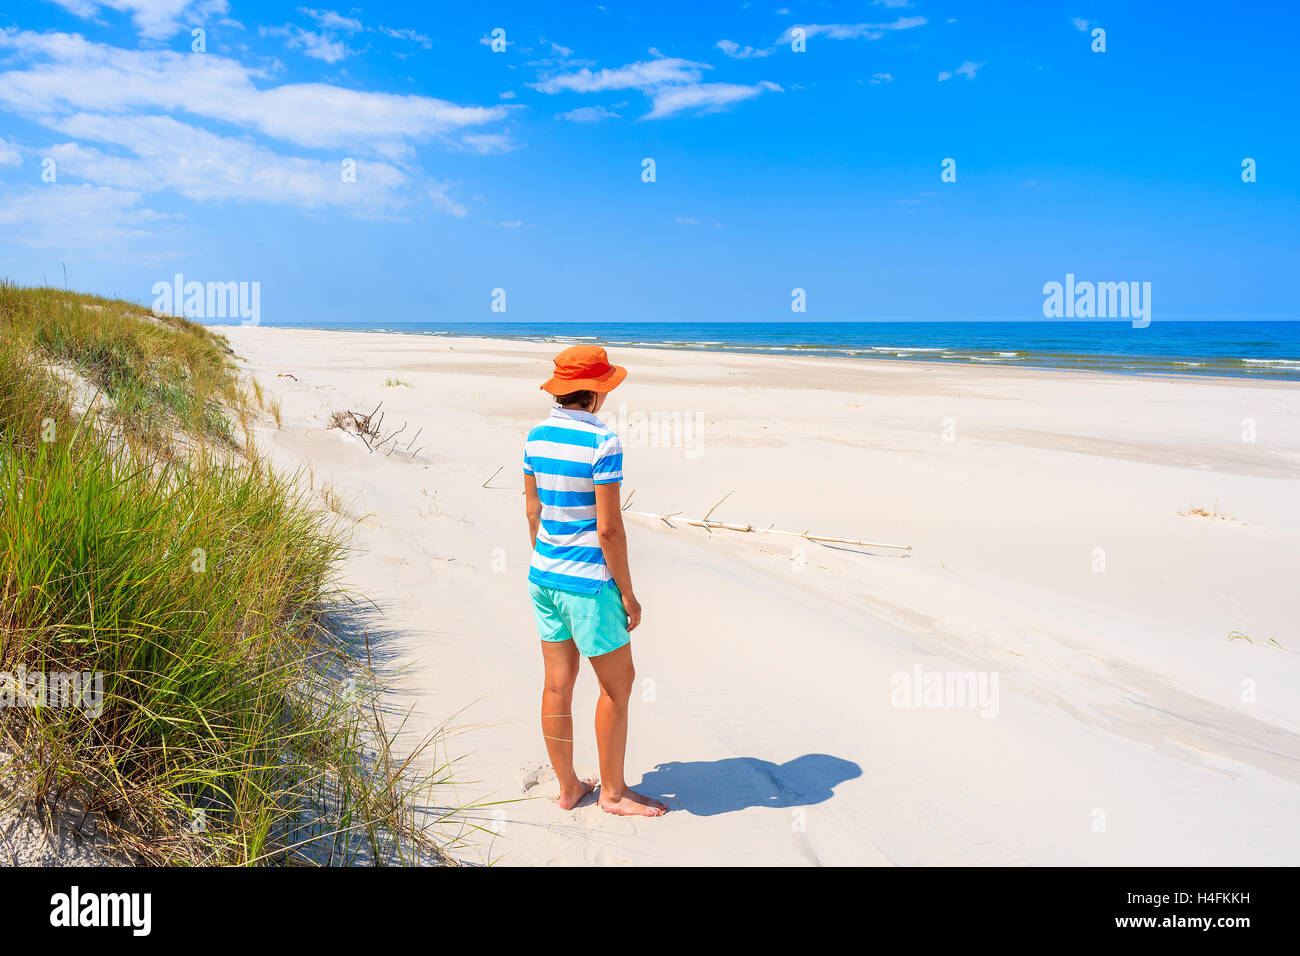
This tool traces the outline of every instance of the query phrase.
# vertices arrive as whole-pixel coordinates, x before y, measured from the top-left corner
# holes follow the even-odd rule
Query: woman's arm
[[[540,526],[542,507],[537,490],[536,479],[533,474],[525,474],[524,478],[526,506],[526,512],[532,545],[535,549],[537,534]]]
[[[630,634],[639,624],[641,619],[641,606],[634,595],[628,562],[626,534],[622,519],[620,496],[620,482],[611,482],[595,486],[597,533],[606,564],[621,594],[624,610],[628,617],[627,628]]]

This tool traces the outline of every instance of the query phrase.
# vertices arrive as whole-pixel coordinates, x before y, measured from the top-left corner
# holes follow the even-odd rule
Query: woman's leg
[[[564,809],[571,809],[588,793],[594,789],[594,781],[577,779],[573,766],[573,740],[572,697],[580,662],[579,654],[573,641],[541,641],[545,671],[541,710],[541,723],[547,751],[560,785],[559,805]]]
[[[590,659],[600,685],[601,693],[597,704],[595,726],[600,765],[601,781],[599,804],[606,811],[622,815],[659,816],[668,810],[667,805],[629,790],[624,777],[629,700],[635,676],[630,642],[616,650]]]

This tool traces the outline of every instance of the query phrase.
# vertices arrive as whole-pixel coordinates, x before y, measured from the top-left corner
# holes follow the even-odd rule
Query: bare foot
[[[577,781],[577,787],[569,791],[562,790],[557,802],[561,809],[571,810],[587,795],[595,789],[597,781],[589,778]]]
[[[629,789],[618,798],[611,797],[602,787],[598,801],[602,810],[617,815],[634,815],[654,817],[661,816],[669,810],[668,806],[660,801],[647,797]]]

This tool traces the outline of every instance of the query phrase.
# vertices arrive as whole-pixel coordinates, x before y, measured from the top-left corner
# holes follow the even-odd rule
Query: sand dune
[[[1300,391],[1287,384],[1223,379],[1154,378],[987,367],[625,349],[613,356],[631,372],[601,417],[634,428],[658,414],[659,440],[649,445],[627,435],[625,492],[636,491],[634,509],[700,515],[731,490],[715,519],[912,545],[907,553],[628,520],[633,574],[646,617],[634,640],[639,688],[633,696],[627,780],[674,807],[662,820],[613,819],[588,803],[569,813],[556,809],[537,722],[542,667],[524,582],[529,555],[519,465],[524,431],[544,415],[551,346],[475,339],[234,327],[223,329],[252,374],[283,404],[283,428],[264,422],[258,436],[284,466],[310,463],[356,526],[345,582],[380,608],[363,622],[386,666],[405,668],[393,706],[413,708],[412,737],[447,721],[464,728],[445,740],[459,780],[448,802],[512,801],[471,814],[500,836],[476,835],[465,859],[508,864],[1300,864],[1300,594],[1294,584],[1300,561]],[[388,426],[407,422],[421,454],[376,454],[326,424],[332,410],[368,411],[382,400]],[[594,772],[594,677],[584,671],[576,703],[578,772]],[[983,704],[954,698],[969,674],[997,693]],[[951,685],[934,707],[920,691],[931,674]]]

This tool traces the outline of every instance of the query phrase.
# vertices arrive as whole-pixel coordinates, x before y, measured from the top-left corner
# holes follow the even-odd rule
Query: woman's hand
[[[623,607],[627,616],[627,631],[630,633],[638,626],[641,620],[642,612],[641,605],[634,595],[629,592],[621,595]]]
[[[524,481],[526,513],[532,545],[535,550],[537,535],[541,521],[542,507],[538,493],[535,474],[525,474]]]
[[[627,619],[627,629],[630,633],[639,625],[641,618],[641,606],[634,595],[628,562],[626,533],[622,519],[619,494],[620,483],[595,484],[597,534],[606,565],[614,582],[618,587]]]

